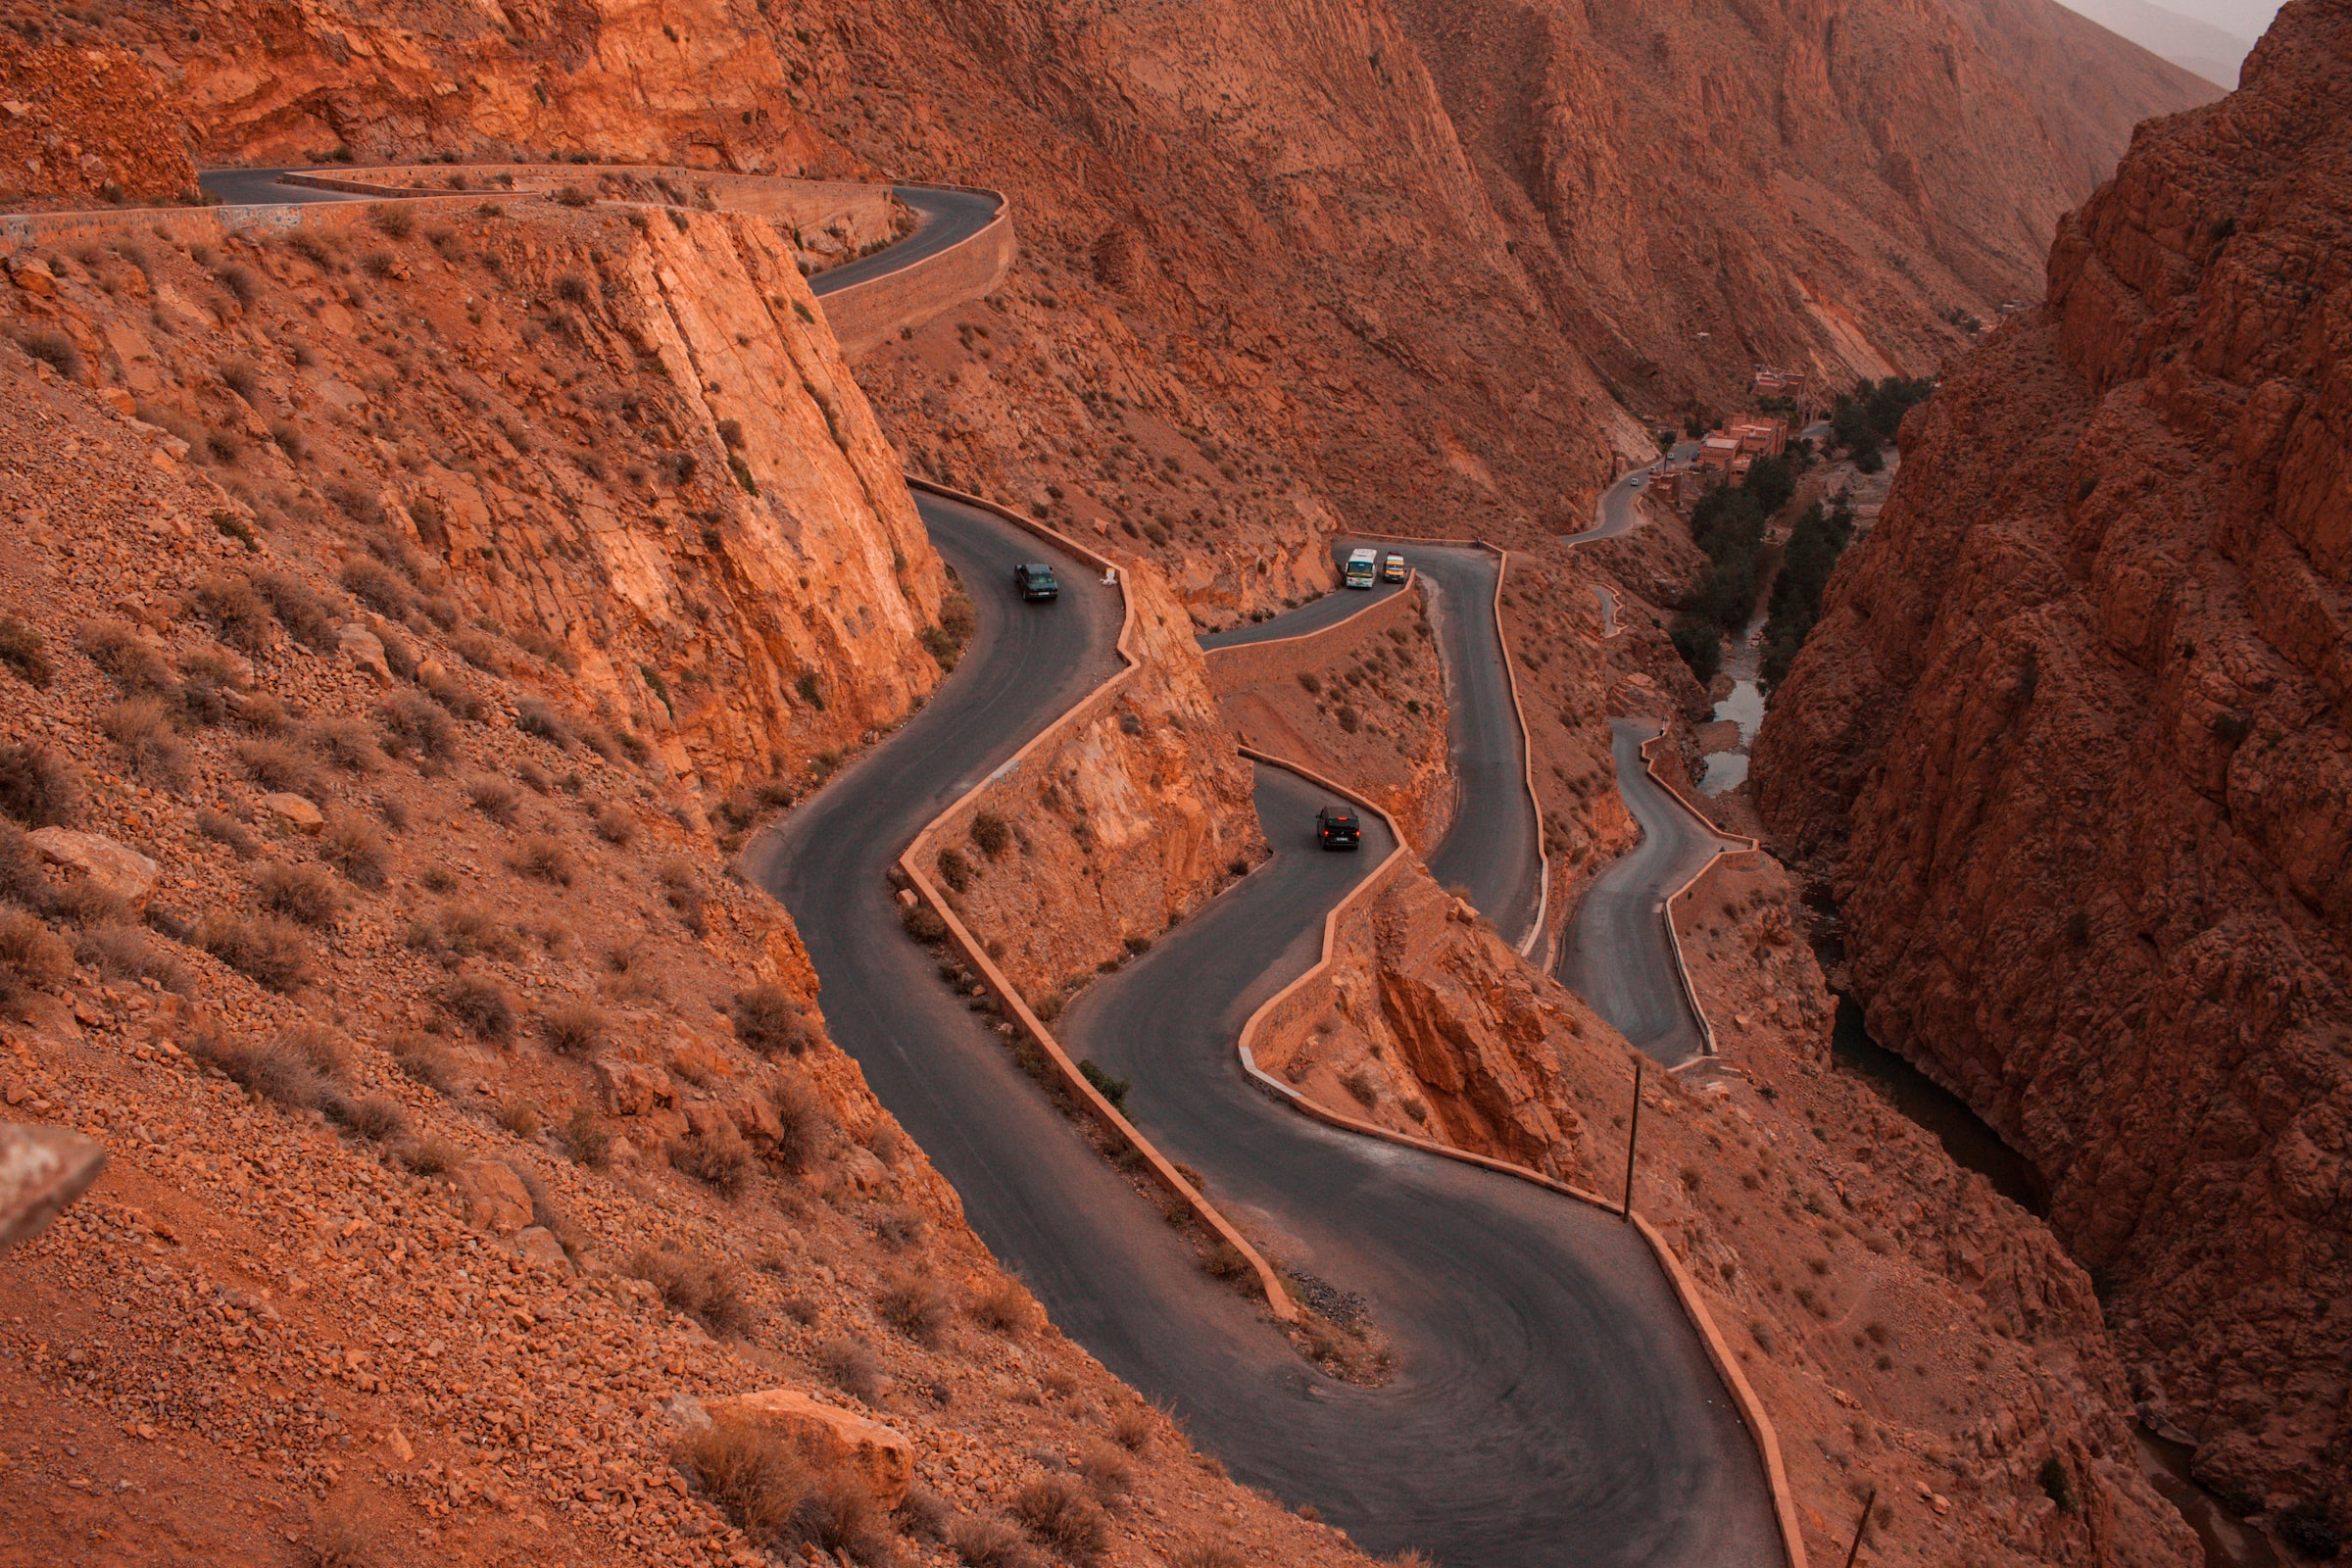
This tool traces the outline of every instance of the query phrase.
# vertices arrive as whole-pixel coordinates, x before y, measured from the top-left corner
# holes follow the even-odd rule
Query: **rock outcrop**
[[[2047,1177],[2056,1230],[2097,1275],[2148,1418],[2196,1440],[2198,1474],[2315,1544],[2347,1527],[2346,1297],[2352,1281],[2345,1216],[2352,1203],[2352,305],[2344,242],[2352,193],[2352,18],[2340,5],[2289,4],[2228,100],[2144,128],[2115,179],[2063,224],[2049,262],[2049,300],[1957,366],[1904,428],[1902,467],[1875,532],[1840,564],[1821,623],[1775,702],[1754,754],[1759,805],[1778,835],[1827,866],[1849,926],[1853,977],[1874,1031],[1963,1095]]]

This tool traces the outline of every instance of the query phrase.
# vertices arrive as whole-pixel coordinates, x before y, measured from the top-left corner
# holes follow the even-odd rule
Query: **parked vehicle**
[[[1408,568],[1405,559],[1401,554],[1391,552],[1384,557],[1382,568],[1382,580],[1393,583],[1401,583],[1407,580]]]
[[[1345,567],[1344,580],[1346,586],[1352,589],[1372,589],[1375,585],[1378,573],[1378,553],[1370,548],[1354,550],[1348,558]]]
[[[1051,601],[1058,598],[1058,587],[1053,569],[1049,564],[1038,563],[1026,563],[1012,566],[1012,580],[1015,590],[1027,601]]]
[[[1348,808],[1327,806],[1318,810],[1316,828],[1319,845],[1328,850],[1354,850],[1360,847],[1360,826],[1356,813]]]

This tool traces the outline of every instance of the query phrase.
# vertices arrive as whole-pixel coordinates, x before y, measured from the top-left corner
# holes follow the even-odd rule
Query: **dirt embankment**
[[[1121,572],[1135,616],[1127,647],[1138,666],[1106,696],[1096,699],[941,828],[931,873],[964,921],[1025,997],[1051,1018],[1069,994],[1138,952],[1263,857],[1266,849],[1251,801],[1250,773],[1219,714],[1187,615],[1153,567],[1131,563]]]
[[[1777,1426],[1811,1551],[1836,1561],[1867,1487],[1881,1490],[1872,1551],[1888,1563],[2192,1563],[2194,1540],[2139,1473],[2131,1445],[2129,1392],[2085,1277],[2039,1223],[1995,1195],[1861,1082],[1827,1065],[1831,999],[1792,920],[1790,884],[1772,861],[1749,858],[1742,867],[1710,873],[1690,906],[1694,978],[1723,1037],[1734,1071],[1647,1075],[1634,1201],[1683,1259]],[[1334,1109],[1406,1134],[1514,1160],[1614,1199],[1622,1192],[1632,1085],[1630,1048],[1573,994],[1538,973],[1412,865],[1343,917],[1330,983],[1278,1011],[1256,1050],[1260,1066]]]
[[[1774,704],[1754,755],[1759,804],[1777,834],[1829,871],[1873,1033],[1967,1098],[2049,1181],[2054,1229],[2096,1274],[2145,1415],[2196,1443],[2198,1475],[2313,1544],[2350,1529],[2341,1367],[2352,1337],[2343,1225],[2352,1083],[2342,1036],[2352,965],[2352,734],[2344,712],[2352,594],[2342,247],[2352,150],[2337,104],[2352,87],[2352,24],[2336,6],[2287,6],[2232,97],[2144,132],[2114,181],[2062,225],[2049,262],[2050,305],[2007,325],[1906,422],[1901,468],[1876,530],[1840,566],[1814,635]]]

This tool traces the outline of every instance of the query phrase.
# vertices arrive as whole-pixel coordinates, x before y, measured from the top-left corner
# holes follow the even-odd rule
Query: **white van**
[[[1375,586],[1378,573],[1378,556],[1376,550],[1366,548],[1353,551],[1348,558],[1344,572],[1345,585],[1349,588],[1369,590]]]

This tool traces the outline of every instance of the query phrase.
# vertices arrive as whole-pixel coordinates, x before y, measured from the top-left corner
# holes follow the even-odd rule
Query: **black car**
[[[1052,567],[1047,564],[1029,563],[1012,566],[1012,580],[1015,590],[1028,601],[1054,600],[1058,598],[1058,588]]]
[[[1354,850],[1360,847],[1360,829],[1358,817],[1354,811],[1343,807],[1325,807],[1318,811],[1316,821],[1318,843],[1327,850]]]

